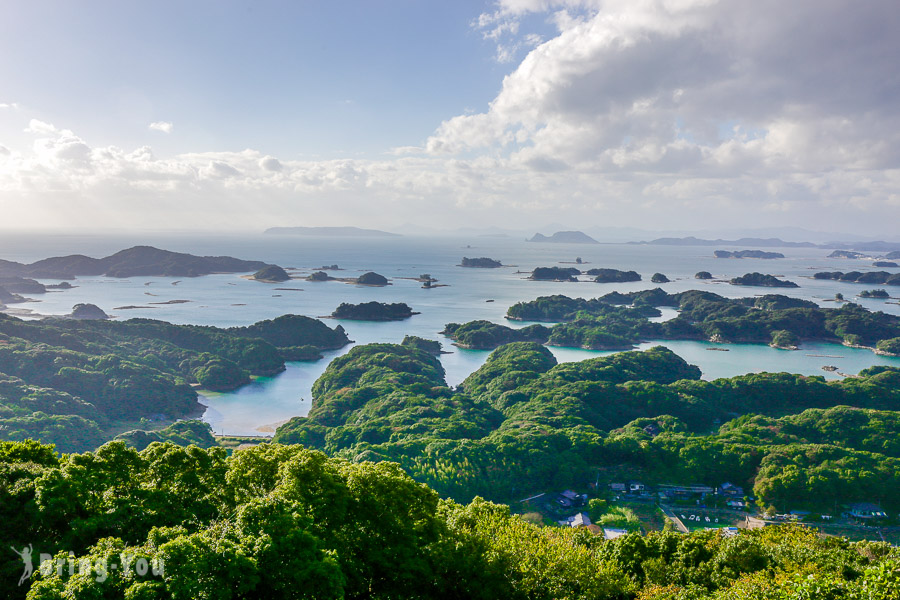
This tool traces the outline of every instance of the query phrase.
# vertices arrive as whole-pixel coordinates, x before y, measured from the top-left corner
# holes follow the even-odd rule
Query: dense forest
[[[288,315],[249,326],[225,329],[213,327],[176,325],[148,319],[137,319],[121,322],[54,319],[27,321],[0,314],[0,440],[23,440],[29,438],[55,443],[60,450],[69,452],[93,449],[111,437],[104,432],[114,424],[137,423],[142,419],[165,420],[187,416],[198,409],[196,386],[211,390],[230,390],[249,382],[252,375],[266,375],[283,371],[285,360],[315,360],[321,358],[320,351],[345,346],[349,341],[342,328],[331,329],[322,322],[302,316]]]
[[[0,565],[0,594],[9,599],[119,598],[149,600],[301,599],[479,598],[488,599],[700,600],[812,598],[886,600],[896,598],[900,583],[900,553],[888,544],[822,538],[803,526],[784,526],[741,532],[731,538],[711,531],[683,535],[668,531],[629,534],[609,542],[584,530],[542,527],[511,514],[509,508],[477,498],[465,505],[446,500],[390,463],[351,462],[298,446],[262,445],[226,456],[224,449],[156,443],[139,452],[117,441],[92,452],[59,456],[52,447],[30,442],[0,443],[0,541],[10,549]],[[11,550],[29,552],[35,571],[23,580],[23,562]]]
[[[410,345],[374,344],[360,346],[333,361],[313,386],[314,403],[308,417],[296,417],[278,429],[275,442],[303,444],[349,460],[396,461],[411,475],[446,496],[467,502],[477,495],[506,502],[548,489],[586,485],[597,477],[598,470],[613,475],[639,477],[651,482],[701,482],[713,486],[729,480],[751,489],[761,505],[784,509],[805,508],[822,509],[856,501],[881,501],[884,505],[900,508],[900,445],[894,440],[900,408],[900,369],[873,366],[854,377],[831,383],[820,377],[764,373],[702,382],[699,370],[663,347],[561,364],[541,344],[521,342],[500,347],[454,391],[445,384],[443,370],[436,357]],[[657,433],[646,432],[651,423]]]
[[[540,297],[533,301],[517,303],[508,309],[507,318],[513,320],[557,323],[551,327],[533,325],[518,329],[483,321],[446,324],[444,332],[463,348],[493,349],[504,343],[527,341],[591,349],[627,349],[645,340],[710,340],[719,342],[764,343],[782,346],[785,339],[798,343],[805,341],[825,341],[870,347],[889,346],[900,336],[900,317],[881,312],[873,312],[853,303],[845,303],[838,308],[821,308],[813,302],[777,294],[731,299],[710,292],[694,290],[672,294],[658,288],[627,294],[615,292],[593,299],[571,298],[560,295]],[[679,310],[677,317],[663,322],[653,322],[648,319],[661,315],[656,307],[670,307]]]

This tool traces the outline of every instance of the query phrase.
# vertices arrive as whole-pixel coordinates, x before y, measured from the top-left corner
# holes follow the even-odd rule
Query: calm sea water
[[[0,238],[0,258],[27,262],[51,256],[78,254],[100,257],[140,243],[199,255],[228,255],[294,267],[302,277],[323,265],[338,264],[343,270],[335,276],[352,277],[373,270],[391,279],[392,285],[378,289],[335,282],[314,283],[298,280],[275,285],[249,281],[237,275],[214,275],[197,278],[79,278],[75,289],[46,293],[34,303],[15,306],[48,315],[67,314],[75,303],[92,302],[118,318],[146,317],[187,324],[244,325],[290,313],[317,317],[330,314],[340,302],[405,302],[420,313],[405,321],[385,323],[339,321],[356,343],[399,342],[407,333],[441,341],[451,353],[441,356],[449,385],[456,385],[482,364],[490,352],[458,349],[439,333],[446,323],[485,319],[504,324],[508,305],[553,293],[583,298],[657,287],[648,280],[655,271],[665,273],[673,282],[659,286],[670,292],[702,288],[731,298],[776,292],[826,303],[839,291],[850,300],[867,286],[810,279],[816,270],[871,270],[867,262],[825,258],[829,251],[816,249],[780,249],[788,258],[770,261],[714,259],[711,247],[671,247],[621,244],[582,245],[526,243],[523,239],[484,237],[452,238],[358,238],[354,239],[252,235],[231,236],[146,234],[139,236],[40,236],[6,235]],[[349,346],[315,363],[290,363],[285,372],[273,378],[262,378],[232,393],[206,396],[203,400],[209,407],[204,417],[218,433],[241,435],[258,434],[293,416],[307,414],[311,404],[311,385],[324,370],[330,359],[349,350]],[[707,379],[764,371],[784,371],[835,378],[840,376],[822,371],[822,365],[836,365],[842,373],[853,373],[875,364],[900,365],[900,360],[838,345],[809,344],[794,352],[773,349],[763,345],[728,345],[728,352],[706,350],[713,344],[680,341],[660,342],[700,368]],[[532,282],[524,278],[535,267],[574,261],[581,256],[586,268],[607,267],[639,271],[646,281],[624,284]],[[722,281],[697,281],[692,276],[699,270],[707,270],[720,280],[755,271],[786,277],[799,283],[801,288],[784,290],[732,286]],[[511,266],[498,269],[465,269],[457,266],[463,256],[496,258]],[[559,361],[575,361],[610,353],[552,347]],[[900,306],[893,301],[856,299],[870,309],[900,314]],[[410,278],[428,273],[447,286],[425,289]],[[178,304],[160,304],[174,300],[188,300]]]

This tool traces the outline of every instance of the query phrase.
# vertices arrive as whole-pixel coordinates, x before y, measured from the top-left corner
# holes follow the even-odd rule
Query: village
[[[716,487],[699,484],[660,484],[652,486],[636,480],[589,486],[590,490],[585,493],[568,490],[540,494],[520,501],[527,518],[562,527],[584,528],[607,539],[614,539],[635,531],[671,530],[686,533],[701,530],[718,530],[724,536],[735,536],[739,529],[756,529],[789,522],[800,523],[817,528],[822,535],[838,535],[857,540],[885,541],[896,545],[900,544],[900,514],[892,517],[875,502],[858,502],[838,505],[835,514],[819,514],[797,509],[784,513],[769,514],[758,510],[752,496],[748,496],[743,488],[730,482],[724,482]]]

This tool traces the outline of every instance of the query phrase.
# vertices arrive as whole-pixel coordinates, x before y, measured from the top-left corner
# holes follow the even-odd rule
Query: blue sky
[[[374,1],[362,2],[135,2],[47,0],[7,3],[0,25],[0,206],[4,228],[165,227],[260,230],[273,224],[393,226],[405,223],[454,227],[477,225],[532,229],[553,221],[587,228],[615,226],[672,229],[795,226],[897,237],[900,218],[900,79],[895,62],[900,53],[900,15],[895,0],[791,0],[494,0],[479,2]]]

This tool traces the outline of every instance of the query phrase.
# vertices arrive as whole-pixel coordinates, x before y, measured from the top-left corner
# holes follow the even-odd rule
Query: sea
[[[552,294],[592,298],[614,291],[625,292],[661,287],[669,293],[699,288],[732,298],[777,293],[813,300],[824,306],[834,306],[835,293],[871,309],[900,315],[898,300],[858,299],[857,294],[871,286],[811,278],[816,271],[874,270],[867,261],[827,258],[830,251],[816,248],[765,248],[785,254],[785,259],[715,259],[712,250],[747,248],[606,243],[594,244],[533,243],[511,236],[467,236],[329,237],[247,234],[146,233],[123,235],[4,234],[0,239],[0,259],[27,262],[77,253],[99,258],[139,244],[198,255],[223,255],[278,264],[299,278],[276,285],[252,281],[235,274],[217,274],[193,278],[135,277],[131,278],[83,277],[71,282],[76,287],[35,296],[35,302],[13,306],[34,312],[22,318],[69,314],[76,303],[94,303],[116,319],[151,318],[181,324],[239,326],[292,313],[324,318],[343,302],[405,302],[420,314],[400,322],[367,322],[325,319],[331,327],[341,324],[355,344],[327,354],[318,362],[289,362],[285,371],[273,377],[261,377],[231,393],[203,393],[201,401],[207,408],[203,417],[218,435],[272,435],[278,425],[295,416],[306,416],[312,405],[311,386],[331,361],[356,345],[377,342],[399,343],[406,334],[440,341],[448,353],[441,356],[448,385],[455,386],[483,364],[491,352],[456,348],[441,332],[447,323],[483,319],[517,328],[530,324],[505,320],[506,309],[514,303]],[[900,366],[900,358],[880,356],[869,350],[822,343],[803,344],[798,351],[781,350],[760,344],[717,344],[687,341],[649,341],[638,348],[664,345],[701,369],[704,380],[760,372],[787,372],[836,379],[874,365]],[[582,270],[601,267],[638,271],[644,281],[620,284],[537,282],[526,277],[537,266],[573,266],[580,257]],[[342,270],[329,272],[335,277],[354,277],[372,270],[391,280],[387,287],[367,287],[335,281],[313,283],[301,279],[320,267],[337,264]],[[800,288],[784,289],[732,286],[727,280],[749,272],[767,273],[797,282]],[[583,360],[612,353],[564,348],[549,348],[560,362]],[[495,269],[471,269],[458,266],[463,257],[491,257],[507,266]],[[436,287],[425,289],[414,279],[425,273],[438,280]],[[665,274],[672,282],[659,285],[649,282],[656,272]],[[714,280],[696,280],[697,271],[710,271]],[[664,308],[661,319],[672,318],[676,311]],[[837,366],[837,371],[824,371],[822,366]]]

